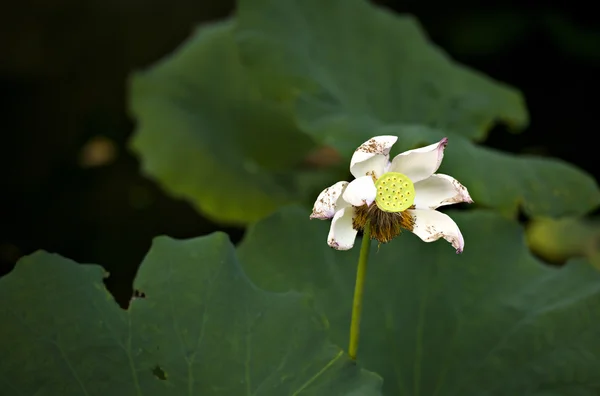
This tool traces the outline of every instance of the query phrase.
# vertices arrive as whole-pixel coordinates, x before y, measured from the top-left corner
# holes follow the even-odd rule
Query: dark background
[[[191,31],[196,24],[225,17],[233,11],[234,1],[49,0],[45,1],[24,0],[0,6],[0,172],[0,275],[9,272],[18,258],[41,248],[79,261],[102,264],[112,275],[107,284],[123,304],[129,297],[131,280],[153,237],[162,234],[180,238],[203,235],[221,228],[197,214],[187,203],[167,197],[155,184],[138,174],[138,162],[125,147],[134,125],[126,113],[126,81],[129,71],[149,65],[174,49]],[[400,12],[411,12],[418,17],[433,40],[460,61],[524,91],[533,121],[524,134],[513,135],[499,127],[492,131],[485,144],[511,152],[549,155],[567,160],[596,175],[600,169],[596,150],[598,73],[600,62],[600,28],[591,2],[588,10],[573,2],[556,3],[552,6],[503,1],[473,1],[433,2],[389,0],[376,2]],[[243,229],[226,229],[236,242],[243,236]]]

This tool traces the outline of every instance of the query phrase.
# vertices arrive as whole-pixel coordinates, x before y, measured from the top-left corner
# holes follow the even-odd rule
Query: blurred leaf
[[[457,177],[466,185],[478,204],[495,208],[510,214],[516,214],[520,204],[527,216],[542,216],[583,215],[600,203],[600,192],[594,177],[562,160],[531,156],[519,156],[479,146],[465,140],[454,140],[445,157],[441,171]]]
[[[531,255],[525,246],[523,232],[519,225],[489,211],[451,212],[466,240],[465,252],[458,256],[446,241],[427,244],[408,232],[389,244],[373,247],[368,270],[359,355],[360,364],[383,375],[385,395],[564,395],[596,395],[600,390],[597,374],[600,370],[600,329],[594,324],[600,320],[600,274],[585,262],[575,261],[560,269],[544,266]],[[340,345],[346,346],[358,248],[345,252],[334,251],[325,244],[329,222],[309,221],[307,212],[299,209],[287,209],[253,226],[238,249],[238,254],[250,278],[262,287],[276,291],[301,290],[314,294],[317,302],[327,312],[333,339]]]
[[[600,269],[600,222],[597,218],[593,220],[571,217],[567,218],[556,219],[548,218],[540,218],[534,219],[529,223],[526,231],[527,241],[533,252],[548,261],[556,263],[562,263],[567,260],[574,257],[585,257],[594,265]]]
[[[378,395],[381,383],[380,377],[356,367],[342,351],[327,341],[323,318],[315,314],[307,299],[298,293],[275,294],[258,289],[250,283],[241,270],[226,234],[217,233],[207,237],[178,241],[164,237],[157,238],[140,268],[134,284],[139,296],[133,299],[127,311],[120,309],[103,286],[103,268],[93,265],[80,265],[56,255],[40,252],[21,260],[14,271],[0,280],[0,315],[4,320],[0,330],[0,386],[4,394],[17,395],[243,395]]]
[[[482,139],[496,120],[505,121],[517,129],[527,125],[528,117],[521,93],[453,61],[442,51],[431,43],[413,17],[396,15],[360,0],[333,0],[325,3],[315,0],[240,0],[237,35],[242,57],[261,83],[264,90],[275,97],[293,96],[297,98],[295,111],[301,128],[323,144],[334,146],[346,160],[361,143],[376,135],[389,134],[400,136],[396,150],[411,149],[419,144],[430,144],[444,136],[450,137],[450,147],[454,147],[454,159],[447,161],[443,169],[460,180],[471,189],[474,200],[482,205],[497,208],[514,216],[521,202],[530,214],[555,215],[586,213],[600,203],[600,193],[594,179],[571,166],[556,161],[516,157],[481,148],[466,141]]]
[[[324,3],[317,0],[240,0],[236,35],[242,57],[266,90],[280,96],[292,92],[298,95],[296,112],[303,129],[325,143],[334,145],[343,152],[351,153],[378,126],[398,123],[423,125],[472,138],[483,138],[489,127],[498,119],[509,122],[516,128],[527,126],[528,116],[522,96],[518,91],[493,80],[452,60],[429,40],[413,16],[399,16],[361,0],[334,0]]]
[[[293,122],[288,104],[278,101],[265,99],[254,82],[250,80],[240,62],[232,35],[232,21],[202,27],[173,54],[147,70],[134,75],[131,82],[131,109],[139,124],[130,146],[140,156],[144,172],[158,181],[169,192],[190,201],[204,214],[216,221],[241,224],[259,219],[284,203],[299,202],[307,193],[297,184],[295,171],[314,144],[311,139],[297,129]]]

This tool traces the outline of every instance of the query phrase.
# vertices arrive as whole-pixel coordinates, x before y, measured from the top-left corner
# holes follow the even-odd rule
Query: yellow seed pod
[[[412,181],[404,174],[396,172],[388,172],[383,175],[376,181],[375,185],[377,190],[376,201],[379,208],[384,211],[389,212],[400,212],[405,210],[413,205],[415,197],[415,190]]]

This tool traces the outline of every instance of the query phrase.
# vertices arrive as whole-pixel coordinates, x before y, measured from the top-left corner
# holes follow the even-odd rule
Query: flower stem
[[[350,330],[349,355],[352,360],[356,360],[360,333],[360,325],[362,309],[364,286],[367,266],[371,243],[371,231],[369,222],[364,227],[363,237],[359,257],[356,279],[353,303]]]

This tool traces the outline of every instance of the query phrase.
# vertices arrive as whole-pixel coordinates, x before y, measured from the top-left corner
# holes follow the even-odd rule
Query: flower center
[[[382,210],[388,212],[400,212],[409,208],[413,205],[415,197],[415,190],[412,181],[404,174],[396,172],[388,172],[381,176],[375,183],[377,191],[376,200],[378,207]]]

